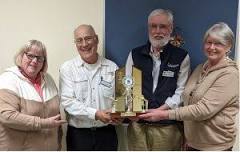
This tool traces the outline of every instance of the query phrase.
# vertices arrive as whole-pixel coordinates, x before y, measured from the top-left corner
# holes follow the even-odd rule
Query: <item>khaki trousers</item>
[[[127,134],[128,132],[128,149],[131,151],[139,150],[142,151],[147,151],[151,150],[156,151],[162,150],[165,151],[176,150],[180,151],[183,140],[183,134],[180,130],[176,124],[168,125],[154,124],[142,124],[134,122],[133,122],[129,124]]]

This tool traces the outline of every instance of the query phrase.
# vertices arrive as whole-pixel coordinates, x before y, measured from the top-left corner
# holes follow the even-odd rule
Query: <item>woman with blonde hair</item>
[[[31,40],[16,54],[15,61],[16,66],[6,69],[0,76],[0,146],[0,150],[59,150],[61,140],[60,127],[65,121],[60,119],[59,100],[58,93],[56,85],[50,75],[46,73],[47,69],[47,57],[46,48],[43,43],[37,40]]]

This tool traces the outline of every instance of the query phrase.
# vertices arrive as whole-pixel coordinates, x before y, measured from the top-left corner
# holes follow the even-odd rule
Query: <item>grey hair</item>
[[[203,42],[206,42],[206,40],[208,37],[209,36],[213,37],[219,40],[221,44],[228,45],[232,47],[234,46],[234,34],[233,32],[227,24],[223,22],[218,22],[220,23],[217,23],[210,27],[206,32],[203,39]]]
[[[32,46],[36,46],[40,49],[39,50],[43,52],[43,55],[45,59],[43,65],[42,69],[39,71],[46,73],[48,66],[47,57],[47,53],[45,45],[40,41],[36,40],[29,40],[17,53],[14,58],[15,65],[19,67],[21,67],[22,60],[24,53],[29,52],[32,47]]]
[[[173,25],[173,22],[174,20],[172,11],[163,9],[156,9],[154,10],[149,14],[148,19],[148,23],[150,21],[151,17],[161,15],[166,15],[168,18],[168,22]]]
[[[94,29],[92,25],[86,24],[82,24],[78,26],[74,31],[74,36],[76,32],[79,28],[83,27],[87,27],[94,33],[92,34],[96,34]]]

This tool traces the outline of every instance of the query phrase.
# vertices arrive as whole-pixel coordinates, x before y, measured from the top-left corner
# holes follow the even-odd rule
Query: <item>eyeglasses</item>
[[[75,39],[75,43],[79,45],[82,45],[85,40],[85,43],[91,44],[95,38],[97,36],[88,36],[81,38],[82,37]]]
[[[213,45],[216,47],[224,47],[226,45],[220,42],[206,41],[205,44],[206,45],[209,47]]]
[[[152,30],[156,30],[157,28],[166,30],[167,29],[171,26],[168,24],[157,24],[151,23],[153,24],[149,24],[149,26]]]
[[[32,54],[25,52],[24,52],[29,60],[32,60],[36,58],[39,63],[41,63],[45,61],[45,57],[43,56],[36,56]]]

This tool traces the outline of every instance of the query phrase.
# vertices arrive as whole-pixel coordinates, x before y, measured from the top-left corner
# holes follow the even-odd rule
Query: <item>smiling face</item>
[[[30,51],[25,52],[23,55],[21,64],[21,68],[31,79],[35,79],[43,67],[45,57],[44,56],[43,52],[38,46],[34,45],[33,44],[29,50]]]
[[[234,34],[230,28],[227,24],[223,22],[219,22],[211,26],[206,32],[203,39],[203,49],[205,54],[208,59],[208,64],[209,66],[213,66],[217,64],[222,60],[229,54],[230,50],[234,44]]]
[[[206,39],[204,43],[204,52],[206,56],[208,59],[209,63],[211,66],[216,65],[219,61],[223,60],[226,56],[226,53],[230,50],[231,46],[227,44],[224,44],[218,39],[209,35]]]
[[[151,43],[154,48],[161,48],[168,43],[169,39],[170,39],[170,35],[172,31],[172,24],[170,23],[168,18],[167,15],[163,14],[157,14],[159,15],[155,15],[149,18],[148,25],[149,39]]]
[[[79,53],[82,59],[86,62],[90,64],[96,63],[97,61],[98,56],[97,52],[98,42],[98,37],[95,33],[92,27],[88,25],[81,25],[76,29],[74,33],[75,43]]]

